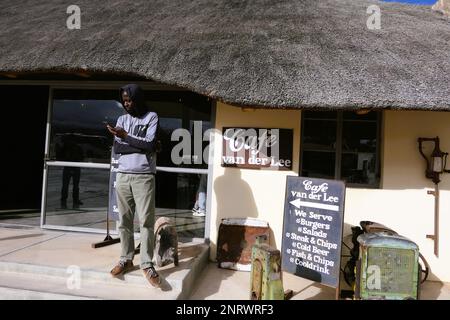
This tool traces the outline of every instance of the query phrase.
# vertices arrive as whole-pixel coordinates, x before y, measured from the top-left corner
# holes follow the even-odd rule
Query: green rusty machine
[[[415,243],[399,235],[392,235],[380,233],[367,233],[357,237],[360,244],[360,259],[357,264],[357,280],[355,288],[355,297],[361,299],[412,299],[417,300],[419,297],[419,266],[418,262],[419,256],[419,249]]]
[[[355,299],[368,300],[378,299],[389,300],[419,300],[420,286],[421,282],[425,281],[429,271],[429,267],[426,261],[420,253],[419,248],[415,243],[383,225],[368,221],[362,221],[360,224],[362,229],[352,228],[356,245],[353,251],[354,263],[346,266],[347,273],[346,280],[350,285],[348,279],[352,278]],[[425,273],[425,279],[422,280],[422,273]]]
[[[262,243],[265,237],[263,236],[257,238],[257,242],[252,246],[251,267],[251,285],[250,300],[285,300],[285,294],[283,290],[281,263],[281,256],[280,251],[271,247],[266,243]]]

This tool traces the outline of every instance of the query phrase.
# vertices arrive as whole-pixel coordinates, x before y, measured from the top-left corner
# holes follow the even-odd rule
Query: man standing
[[[107,125],[108,130],[115,136],[113,150],[120,155],[116,184],[116,192],[120,218],[119,229],[121,244],[121,255],[119,263],[111,270],[112,276],[118,276],[132,269],[135,248],[133,223],[135,211],[138,215],[140,226],[140,242],[141,268],[145,277],[153,287],[160,287],[160,278],[153,265],[155,198],[156,146],[156,135],[158,124],[158,115],[154,112],[148,111],[145,105],[144,93],[140,87],[134,84],[130,84],[120,88],[120,95],[123,106],[128,114],[120,116],[115,127]]]

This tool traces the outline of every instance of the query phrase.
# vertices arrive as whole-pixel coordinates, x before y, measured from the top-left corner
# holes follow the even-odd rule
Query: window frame
[[[375,184],[345,183],[347,187],[358,188],[379,189],[381,186],[381,147],[382,131],[383,111],[371,111],[377,114],[376,120],[371,120],[376,123],[376,138],[375,161],[375,174],[378,179]],[[334,151],[335,158],[334,175],[334,180],[342,180],[342,156],[344,153],[342,147],[344,121],[351,121],[355,122],[359,121],[366,122],[372,122],[369,120],[362,120],[344,119],[344,112],[355,112],[353,111],[341,111],[332,111],[336,113],[336,147]],[[301,117],[301,126],[300,149],[300,165],[299,176],[303,175],[304,154],[305,122],[306,118],[305,116],[305,111],[316,112],[322,112],[324,111],[306,110],[302,110]],[[318,117],[317,121],[330,121],[326,119],[319,119]],[[332,110],[325,110],[330,111]]]

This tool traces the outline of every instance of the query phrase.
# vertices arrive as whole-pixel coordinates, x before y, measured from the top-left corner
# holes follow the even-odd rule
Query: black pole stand
[[[109,227],[109,217],[110,211],[112,212],[114,211],[112,207],[112,200],[111,198],[115,191],[113,193],[113,187],[114,189],[112,182],[116,179],[114,174],[112,174],[116,171],[114,170],[117,166],[114,165],[118,163],[118,162],[116,158],[117,155],[115,153],[113,147],[111,150],[111,163],[110,161],[111,167],[110,173],[109,190],[109,197],[108,208],[106,211],[107,234],[104,240],[101,242],[91,244],[92,249],[93,248],[98,248],[114,244],[120,242],[120,238],[116,239],[114,239],[110,236]]]
[[[110,236],[109,229],[109,213],[107,210],[107,234],[105,238],[102,242],[94,243],[91,245],[93,249],[94,248],[98,248],[114,244],[120,242],[120,238],[115,239]]]

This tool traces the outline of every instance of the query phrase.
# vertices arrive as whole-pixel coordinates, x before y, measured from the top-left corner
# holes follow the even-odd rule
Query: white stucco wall
[[[293,110],[264,110],[246,111],[219,102],[217,108],[214,144],[213,184],[212,188],[210,237],[211,243],[211,258],[215,260],[216,252],[217,232],[222,218],[239,217],[253,217],[268,221],[273,233],[272,244],[280,250],[283,218],[283,205],[285,193],[285,179],[287,175],[298,175],[299,159],[301,112]],[[379,222],[388,226],[417,243],[422,253],[431,265],[432,273],[431,278],[435,280],[450,281],[450,233],[445,231],[450,229],[450,174],[441,175],[440,192],[440,258],[435,257],[433,249],[434,242],[425,235],[434,233],[434,197],[427,194],[427,190],[435,190],[432,181],[425,178],[425,163],[418,151],[417,137],[441,137],[441,150],[450,152],[450,113],[436,112],[414,112],[386,111],[383,118],[382,143],[382,181],[380,189],[347,188],[346,194],[344,235],[349,234],[350,226],[359,224],[360,220],[370,220]],[[293,170],[289,172],[226,168],[221,167],[220,160],[222,149],[220,134],[223,126],[240,127],[274,127],[294,129]],[[426,146],[431,149],[431,144]]]
[[[362,220],[373,220],[385,224],[418,244],[421,252],[430,264],[434,280],[450,281],[450,233],[446,231],[450,229],[450,174],[441,174],[440,193],[440,238],[439,259],[434,254],[434,241],[426,238],[426,234],[434,234],[434,197],[427,194],[427,190],[434,190],[434,185],[432,181],[425,178],[425,160],[419,155],[417,137],[440,137],[442,151],[450,151],[450,113],[413,111],[408,112],[386,111],[384,115],[382,174],[382,189],[347,189],[345,213],[345,223],[350,224],[357,224]],[[424,150],[430,150],[434,144],[426,144]]]
[[[292,110],[244,110],[218,102],[216,114],[216,132],[214,138],[213,186],[212,184],[210,240],[211,244],[211,258],[216,259],[216,246],[218,235],[218,231],[222,218],[242,218],[251,217],[261,219],[268,222],[272,231],[271,244],[277,247],[281,247],[281,236],[283,220],[285,180],[287,175],[298,175],[299,159],[294,156],[299,154],[300,140],[300,111]],[[293,130],[293,171],[277,171],[242,169],[221,167],[222,141],[221,135],[222,127],[240,127],[284,128]]]

